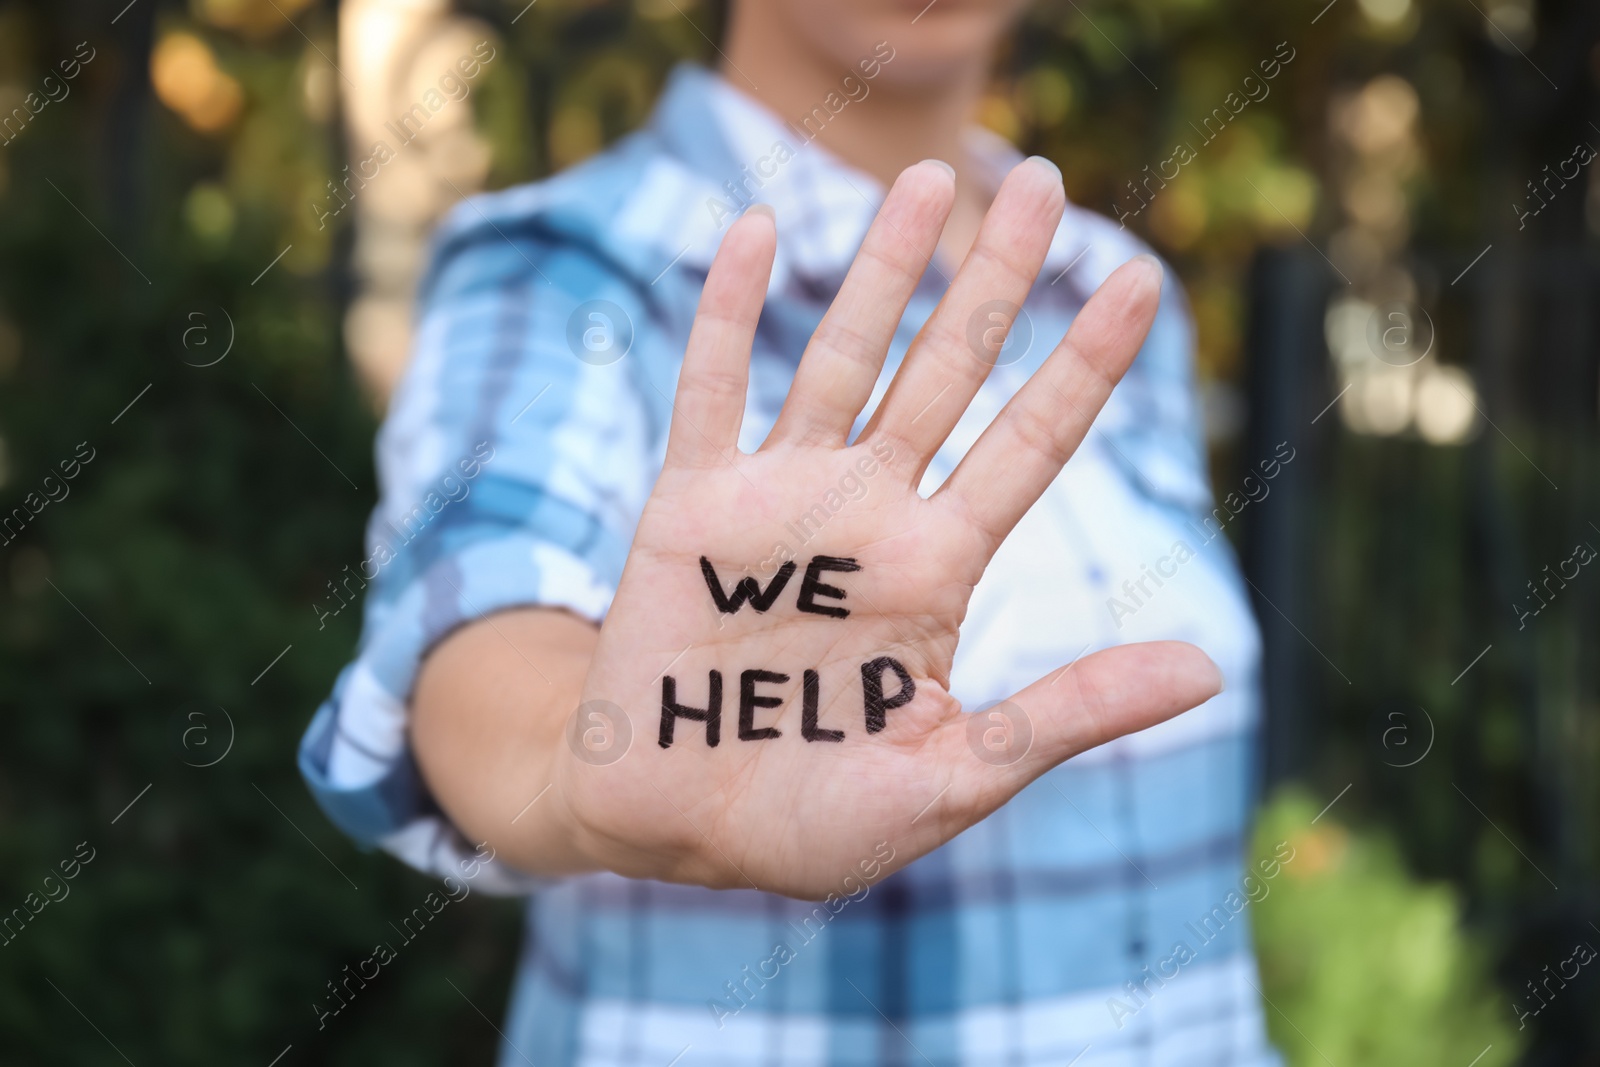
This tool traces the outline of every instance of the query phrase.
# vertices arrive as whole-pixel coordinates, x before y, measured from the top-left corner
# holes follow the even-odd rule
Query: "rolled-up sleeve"
[[[357,657],[344,668],[302,739],[298,766],[329,819],[362,844],[382,847],[424,872],[451,873],[475,853],[430,797],[409,747],[409,703],[424,656],[448,634],[470,621],[517,606],[560,607],[597,622],[609,607],[638,517],[659,468],[660,414],[639,368],[650,325],[636,286],[580,245],[530,226],[519,230],[467,224],[458,208],[456,224],[444,227],[422,291],[413,357],[377,440],[380,498],[365,536],[366,557],[334,582],[348,592],[327,609],[365,594],[363,627]],[[514,893],[532,883],[492,863],[478,885]]]

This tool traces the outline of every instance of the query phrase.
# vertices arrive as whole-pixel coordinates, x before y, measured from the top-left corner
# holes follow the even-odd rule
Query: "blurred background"
[[[311,1004],[429,885],[390,858],[358,852],[321,817],[295,772],[294,745],[357,639],[357,612],[318,617],[335,577],[362,557],[361,528],[375,497],[371,437],[407,351],[411,296],[433,222],[460,196],[539,178],[590,155],[640,123],[673,62],[711,57],[723,14],[711,0],[66,0],[0,6],[0,919],[23,907],[32,919],[0,925],[0,1063],[490,1063],[519,931],[516,905],[473,893],[323,1033]],[[1600,946],[1600,584],[1596,414],[1600,399],[1600,92],[1600,4],[1573,0],[1041,0],[1004,58],[980,121],[1061,165],[1072,198],[1127,223],[1176,266],[1193,301],[1215,486],[1253,587],[1267,644],[1261,842],[1292,836],[1304,857],[1253,912],[1273,1035],[1292,1064],[1600,1064],[1600,966],[1570,969]],[[495,50],[463,99],[448,101],[367,186],[347,180],[397,119],[479,40]],[[1266,487],[1246,479],[1286,443],[1296,456]],[[1276,57],[1277,76],[1242,88],[1243,74]]]

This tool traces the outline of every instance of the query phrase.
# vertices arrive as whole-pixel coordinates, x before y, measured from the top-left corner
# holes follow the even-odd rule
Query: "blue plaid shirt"
[[[717,891],[598,875],[541,882],[490,862],[473,884],[527,895],[527,927],[501,1062],[560,1065],[1270,1064],[1247,921],[1239,901],[1258,714],[1258,634],[1206,483],[1192,374],[1192,328],[1181,293],[1170,280],[1149,340],[1075,457],[1002,547],[970,602],[950,686],[969,709],[1001,699],[1085,652],[1120,642],[1177,637],[1205,648],[1229,678],[1228,690],[1185,716],[1071,759],[962,835],[835,910],[752,891]],[[424,871],[456,875],[474,852],[428,794],[408,745],[407,706],[422,659],[449,631],[502,608],[544,604],[603,620],[663,454],[677,372],[707,267],[728,221],[752,199],[775,205],[781,243],[754,351],[743,447],[755,448],[775,420],[803,347],[841,281],[885,191],[712,74],[688,66],[675,72],[649,126],[559,177],[459,204],[440,231],[423,288],[414,357],[378,439],[382,487],[357,585],[369,581],[362,644],[304,737],[299,766],[329,818],[362,843],[377,844]],[[1051,348],[1095,285],[1143,247],[1104,218],[1069,206],[1026,307],[1033,341],[1013,343],[928,471],[925,492],[935,488]],[[869,413],[948,281],[935,263],[906,311]],[[1010,146],[975,131],[968,147],[995,184],[1019,157]]]

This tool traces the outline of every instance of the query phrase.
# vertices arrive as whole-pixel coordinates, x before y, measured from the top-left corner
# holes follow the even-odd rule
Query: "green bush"
[[[1270,857],[1277,842],[1288,840],[1296,852],[1266,898],[1251,908],[1271,1037],[1295,1067],[1332,1063],[1342,1067],[1498,1067],[1514,1062],[1522,1045],[1509,999],[1490,981],[1485,951],[1462,930],[1460,897],[1449,885],[1421,883],[1410,877],[1386,832],[1348,830],[1329,812],[1312,824],[1320,807],[1304,792],[1293,788],[1280,794],[1261,814],[1253,844],[1258,857]]]

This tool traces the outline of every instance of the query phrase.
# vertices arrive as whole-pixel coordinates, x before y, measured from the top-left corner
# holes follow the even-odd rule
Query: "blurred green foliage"
[[[85,440],[96,456],[0,555],[0,659],[6,730],[0,788],[0,905],[10,911],[85,840],[97,857],[0,952],[0,1063],[117,1061],[108,1040],[135,1063],[269,1062],[292,1042],[291,1063],[424,1064],[489,1061],[497,1036],[465,996],[494,1019],[502,1012],[518,930],[514,906],[471,899],[447,910],[361,998],[319,1034],[311,1004],[432,887],[384,856],[360,854],[321,818],[293,767],[297,738],[356,641],[355,613],[343,613],[320,632],[311,605],[342,567],[361,558],[361,529],[375,496],[370,447],[376,424],[339,349],[340,273],[309,225],[307,202],[341,149],[330,125],[312,120],[301,105],[307,43],[291,31],[249,43],[207,33],[247,101],[235,126],[203,137],[149,98],[137,7],[113,29],[106,14],[0,6],[0,84],[31,85],[84,38],[99,50],[64,102],[47,107],[0,155],[0,436],[5,464],[0,499],[8,513]],[[328,45],[331,20],[321,11],[301,20]],[[429,1019],[429,1026],[395,1028],[395,1018]],[[162,9],[159,21],[185,20],[182,10]]]
[[[1271,1036],[1293,1064],[1331,1063],[1367,1067],[1501,1067],[1514,1062],[1522,1042],[1506,1008],[1507,997],[1492,986],[1486,951],[1463,932],[1460,896],[1446,884],[1421,884],[1408,874],[1391,840],[1383,832],[1352,832],[1331,813],[1318,818],[1319,806],[1305,790],[1287,790],[1263,810],[1254,838],[1257,857],[1269,858],[1278,842],[1288,841],[1296,852],[1269,894],[1251,909]]]

